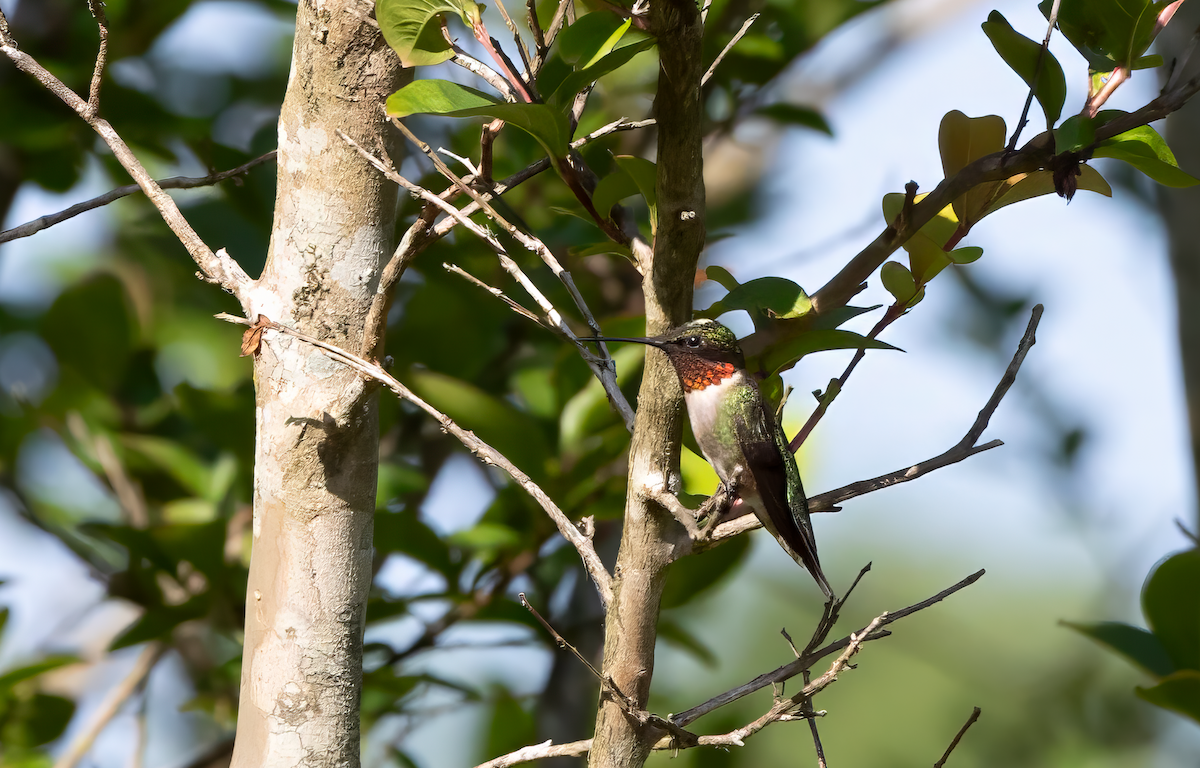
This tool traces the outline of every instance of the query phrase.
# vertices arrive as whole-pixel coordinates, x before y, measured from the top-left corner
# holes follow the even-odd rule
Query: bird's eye
[[[686,346],[693,348],[698,348],[701,344],[701,340],[699,336],[695,335],[687,337],[685,341]]]

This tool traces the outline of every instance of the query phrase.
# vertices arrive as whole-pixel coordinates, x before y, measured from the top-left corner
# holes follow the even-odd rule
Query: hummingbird
[[[828,600],[835,596],[820,566],[807,501],[789,441],[762,396],[756,380],[746,372],[744,356],[732,331],[716,321],[700,318],[655,337],[632,338],[598,337],[598,341],[634,342],[654,347],[666,354],[678,376],[696,441],[727,491],[736,491],[735,508],[750,509],[786,552],[812,575]]]

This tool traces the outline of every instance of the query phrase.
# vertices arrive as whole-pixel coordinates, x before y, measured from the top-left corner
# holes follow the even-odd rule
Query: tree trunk
[[[678,490],[683,401],[674,370],[664,355],[648,350],[630,456],[629,483],[622,538],[613,580],[613,597],[606,614],[603,670],[621,692],[645,708],[652,679],[657,621],[664,578],[681,530],[669,513],[645,497],[644,488],[658,486]],[[658,222],[653,256],[642,260],[647,332],[655,335],[690,319],[694,273],[705,238],[700,85],[703,68],[701,52],[703,29],[698,6],[691,0],[651,0],[650,21],[659,46],[660,70],[655,108],[658,132],[657,208]],[[599,710],[589,765],[598,768],[624,768],[643,765],[661,731],[638,726],[607,696]]]
[[[377,397],[362,377],[308,344],[268,331],[255,364],[257,403],[253,544],[247,598],[240,707],[233,767],[359,765],[362,636],[371,574],[372,530],[378,459]],[[370,150],[382,150],[386,142],[379,106],[398,85],[398,60],[350,0],[300,0],[292,67],[279,125],[278,189],[271,244],[265,268],[252,293],[252,311],[352,351],[361,348],[364,324],[393,235],[396,189],[336,135],[339,129]]]
[[[1197,219],[1200,215],[1200,185],[1184,189],[1160,188],[1160,197],[1170,243],[1170,257],[1175,279],[1181,359],[1193,457],[1194,478],[1200,484],[1200,239],[1197,235]],[[1166,138],[1181,167],[1194,175],[1200,167],[1200,104],[1194,100],[1167,118]],[[1200,7],[1195,3],[1184,3],[1159,38],[1159,45],[1168,64],[1179,57],[1200,22]],[[1200,508],[1193,510],[1192,531],[1200,529]],[[1189,71],[1196,73],[1194,59]]]

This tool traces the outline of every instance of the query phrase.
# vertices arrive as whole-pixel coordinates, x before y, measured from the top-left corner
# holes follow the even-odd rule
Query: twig
[[[78,203],[56,213],[46,215],[4,231],[0,232],[0,243],[29,236],[90,210],[101,207],[124,197],[143,190],[137,183],[119,187],[89,200]],[[202,177],[173,177],[154,181],[160,189],[188,189],[213,185],[230,178],[240,176],[256,166],[275,158],[277,150],[273,150],[236,168]]]
[[[604,682],[604,676],[575,647],[566,641],[532,605],[528,600],[524,592],[520,592],[518,597],[521,604],[543,627],[554,639],[559,648],[569,650],[593,675],[599,681]]]
[[[737,32],[733,36],[729,42],[717,56],[702,77],[701,82],[701,88],[711,79],[719,65],[726,56],[748,31],[750,27],[759,17],[761,13],[755,13],[748,18]]]
[[[88,0],[89,9],[97,23],[100,42],[90,85],[86,119],[93,118],[98,114],[99,106],[100,92],[107,55],[109,33],[102,0]]]
[[[534,76],[531,59],[528,49],[515,24],[509,15],[502,0],[496,0],[496,5],[513,37],[526,69],[526,75],[523,79],[525,83],[531,90],[531,95],[536,95],[535,91]]]
[[[74,768],[91,748],[96,739],[118,713],[123,705],[143,684],[148,675],[167,649],[162,643],[152,642],[147,644],[137,659],[133,667],[123,680],[110,690],[100,704],[87,727],[77,734],[55,762],[53,768]]]
[[[428,145],[417,137],[400,121],[392,118],[393,124],[431,159],[443,175],[464,192],[494,221],[521,245],[541,258],[567,289],[576,307],[595,336],[602,335],[599,326],[571,277],[547,246],[539,239],[520,230],[498,213],[483,196],[454,174]],[[598,344],[601,353],[598,358],[591,353],[568,326],[556,310],[504,251],[501,247],[498,254],[504,266],[540,306],[554,325],[574,344],[602,384],[610,401],[625,423],[628,430],[633,431],[634,411],[617,386],[615,368],[605,344]]]
[[[956,747],[966,732],[979,718],[981,714],[981,709],[977,706],[973,708],[973,712],[958,732],[939,760],[934,764],[934,768],[943,768],[951,753]]]
[[[383,341],[387,318],[396,285],[413,259],[437,238],[432,230],[432,225],[440,209],[435,205],[427,201],[416,219],[405,232],[381,273],[372,302],[365,319],[361,355],[368,358],[377,358],[382,351],[379,347]]]
[[[602,605],[606,607],[611,599],[611,577],[605,568],[592,543],[571,521],[542,489],[502,454],[423,400],[378,365],[353,354],[259,315],[258,321],[253,323],[245,318],[223,313],[214,316],[229,322],[278,331],[322,349],[332,358],[381,383],[400,397],[412,403],[436,419],[444,430],[451,434],[481,460],[503,470],[539,504],[555,524],[559,531],[578,551],[585,568],[596,585]]]
[[[457,46],[452,44],[455,55],[451,58],[452,62],[484,79],[487,83],[493,86],[508,102],[513,103],[520,101],[508,80],[487,65],[476,59]]]
[[[476,766],[476,768],[507,768],[516,765],[554,757],[569,757],[587,754],[590,750],[592,743],[592,738],[579,741],[555,745],[548,741],[540,744],[528,746]]]
[[[1187,44],[1182,53],[1173,63],[1171,72],[1161,92],[1164,94],[1174,90],[1183,74],[1190,59],[1200,44],[1200,27],[1197,27],[1189,39]]]
[[[868,642],[890,635],[883,627],[931,606],[974,583],[986,573],[982,569],[952,586],[924,600],[897,611],[887,613],[870,633],[865,630],[843,638],[772,671],[759,676],[744,684],[724,692],[693,708],[672,716],[672,721],[679,725],[684,726],[717,709],[765,687],[787,680],[809,668],[822,658],[848,647],[852,637],[857,637],[859,643]],[[701,744],[705,743],[705,737],[701,737]]]
[[[991,417],[1015,381],[1020,368],[1031,347],[1036,343],[1036,330],[1044,311],[1044,305],[1038,304],[1032,308],[1031,316],[1024,334],[1013,357],[988,401],[978,414],[974,424],[956,447],[963,450],[973,447],[988,425]]]
[[[724,734],[699,737],[699,746],[744,746],[745,739],[757,733],[775,721],[797,719],[793,713],[807,701],[834,682],[839,674],[848,667],[850,658],[857,653],[865,642],[872,639],[877,629],[888,622],[889,615],[885,613],[877,617],[860,632],[849,635],[843,651],[820,677],[806,685],[791,697],[777,702],[762,716],[742,727]],[[674,722],[681,722],[682,714],[673,717]]]
[[[200,238],[179,210],[172,198],[157,185],[124,141],[108,122],[90,113],[89,104],[27,54],[18,49],[8,30],[7,20],[0,10],[0,52],[9,58],[17,68],[29,74],[71,108],[94,129],[111,149],[115,157],[148,196],[172,231],[188,251],[200,269],[200,278],[218,285],[235,296],[245,309],[250,305],[248,293],[253,282],[241,267],[222,248],[214,253]]]
[[[467,272],[458,266],[443,262],[443,268],[452,273],[456,274],[493,295],[506,303],[513,311],[522,316],[549,330],[557,330],[547,324],[543,319],[527,309],[508,296],[500,289],[491,286]]]
[[[844,388],[850,376],[867,352],[865,346],[858,349],[839,378],[830,383],[815,409],[802,428],[790,442],[789,447],[794,454],[811,434],[832,403]],[[868,333],[867,338],[873,340],[894,321],[904,314],[906,303],[896,302],[887,309],[884,315]]]
[[[568,12],[574,0],[561,0],[549,26],[546,30],[544,36],[546,49],[550,48],[554,42],[566,21]]]
[[[1056,23],[1061,0],[1054,0],[1048,19],[1048,27],[1039,51],[1029,92],[1025,101],[1023,109],[1007,148],[1008,153],[1014,151],[1020,135],[1027,122],[1028,115],[1037,87],[1044,60],[1048,52],[1048,46]],[[1047,126],[1048,130],[1053,126]]]

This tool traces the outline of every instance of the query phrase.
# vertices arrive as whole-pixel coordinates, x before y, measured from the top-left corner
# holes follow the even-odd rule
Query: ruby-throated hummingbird
[[[772,533],[786,552],[812,575],[828,599],[835,596],[820,566],[807,502],[789,442],[764,400],[755,379],[745,371],[744,356],[732,331],[714,320],[700,319],[651,338],[605,338],[596,340],[634,342],[653,346],[666,353],[679,378],[696,442],[726,488],[736,489],[739,504],[751,509],[765,528]]]

